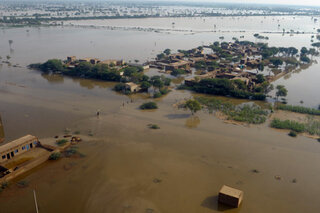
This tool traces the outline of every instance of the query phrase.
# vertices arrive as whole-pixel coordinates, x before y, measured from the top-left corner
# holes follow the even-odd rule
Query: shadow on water
[[[50,83],[56,84],[54,83],[64,83],[64,77],[62,75],[52,74],[43,74],[45,73],[41,74],[41,76],[45,79]]]
[[[189,128],[195,128],[200,124],[200,120],[199,117],[195,116],[192,116],[188,118],[185,123],[185,126]]]
[[[236,209],[232,207],[231,207],[218,203],[218,195],[214,195],[216,196],[211,196],[206,198],[201,204],[201,206],[202,206],[209,209],[217,211],[221,211],[221,212],[233,209]]]

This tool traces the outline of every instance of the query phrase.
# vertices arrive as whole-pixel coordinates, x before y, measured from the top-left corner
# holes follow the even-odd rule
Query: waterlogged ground
[[[267,128],[267,124],[251,127],[228,124],[204,112],[197,113],[196,117],[191,117],[189,112],[177,109],[171,105],[193,95],[186,91],[175,91],[158,100],[159,109],[151,112],[143,112],[137,109],[145,100],[145,96],[137,95],[130,98],[116,93],[112,89],[113,83],[68,78],[56,76],[44,76],[37,72],[24,68],[31,63],[44,61],[50,58],[64,58],[69,55],[81,57],[90,56],[102,58],[123,58],[127,60],[139,59],[143,61],[153,58],[158,52],[168,47],[174,49],[186,49],[215,41],[223,34],[226,40],[241,34],[207,32],[186,35],[172,32],[168,34],[130,30],[119,30],[113,31],[102,28],[49,27],[51,28],[25,28],[5,29],[0,32],[0,54],[4,61],[7,54],[11,56],[10,61],[12,65],[19,64],[22,68],[4,65],[0,66],[0,111],[4,125],[7,142],[29,133],[42,138],[63,134],[65,127],[92,138],[79,144],[79,150],[87,157],[62,159],[56,162],[49,162],[19,180],[28,180],[29,186],[25,188],[18,188],[14,183],[0,195],[0,213],[35,212],[32,190],[36,189],[40,212],[188,212],[217,212],[225,209],[217,205],[217,193],[222,185],[226,184],[243,190],[245,195],[243,204],[240,209],[229,209],[228,212],[291,212],[317,212],[320,206],[318,201],[320,173],[319,160],[320,147],[316,140],[301,136],[293,138],[287,136],[287,131],[277,131]],[[317,64],[308,69],[279,80],[275,83],[285,84],[289,91],[288,102],[296,104],[303,100],[305,106],[316,106],[320,103],[318,78],[320,68]],[[292,35],[270,34],[269,44],[288,46],[310,46],[310,35]],[[147,127],[150,123],[160,125],[160,130],[152,130]],[[317,28],[317,24],[313,24],[305,31]],[[9,38],[14,41],[10,49],[8,42]],[[248,39],[253,37],[251,32],[245,34]],[[95,114],[97,110],[102,112],[98,119]]]

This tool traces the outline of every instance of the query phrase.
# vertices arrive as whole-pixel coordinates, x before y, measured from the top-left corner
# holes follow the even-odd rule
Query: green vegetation
[[[167,56],[171,54],[171,50],[170,49],[166,49],[162,52],[167,55]]]
[[[49,156],[49,160],[57,160],[61,157],[61,153],[59,152],[55,152],[53,153]]]
[[[42,64],[32,64],[28,66],[31,68],[38,69],[46,73],[59,73],[65,75],[76,77],[95,79],[111,81],[120,81],[121,77],[119,72],[124,71],[130,72],[127,70],[134,69],[137,71],[141,69],[135,67],[135,68],[128,67],[123,69],[124,70],[119,70],[113,67],[109,66],[105,64],[98,64],[94,65],[88,62],[80,62],[77,66],[69,68],[60,60],[56,59],[51,59],[46,62]]]
[[[196,83],[192,88],[192,90],[196,91],[196,92],[208,94],[225,96],[229,96],[242,99],[264,100],[265,100],[266,96],[265,94],[261,93],[253,92],[249,91],[249,88],[242,81],[236,80],[235,81],[226,79],[220,79],[214,78],[216,79],[203,79],[199,82]]]
[[[251,104],[235,105],[229,102],[222,101],[217,99],[218,98],[210,97],[211,98],[205,97],[197,97],[196,100],[201,104],[205,106],[206,106],[209,111],[210,112],[215,111],[213,110],[219,111],[226,115],[228,120],[233,120],[246,123],[255,124],[260,124],[265,122],[268,114],[268,111],[262,109],[262,108],[255,104]]]
[[[288,135],[292,137],[297,137],[297,133],[296,132],[291,130]]]
[[[271,125],[271,127],[279,129],[288,129],[294,131],[298,133],[300,133],[305,131],[305,125],[301,123],[295,121],[287,120],[281,121],[280,119],[274,118],[276,119],[273,119],[270,125]]]
[[[320,115],[320,110],[318,109],[309,108],[301,106],[297,106],[289,105],[279,104],[277,107],[277,109],[282,110],[288,111],[295,112],[303,114],[316,115]]]
[[[127,95],[131,94],[131,91],[127,89],[125,83],[119,83],[115,85],[114,88],[115,91],[120,92]]]
[[[1,192],[9,186],[8,182],[4,181],[6,182],[2,182],[0,185],[0,192]]]
[[[77,155],[81,157],[85,157],[86,156],[78,151],[78,147],[77,146],[73,146],[64,151],[64,156],[67,157],[71,157],[75,155]]]
[[[305,123],[300,123],[295,121],[287,120],[282,121],[279,119],[273,119],[271,123],[271,127],[281,129],[288,129],[294,131],[298,133],[305,132],[310,134],[311,135],[320,135],[320,121],[312,119],[314,118],[310,116]]]
[[[183,75],[187,73],[187,71],[183,69],[174,69],[170,74],[174,76]]]
[[[154,92],[153,98],[158,98],[164,95],[169,93],[171,91],[167,88],[162,88],[160,89],[159,90],[159,91],[155,93]]]
[[[165,86],[169,86],[171,82],[171,79],[164,76],[154,76],[150,78],[143,73],[143,68],[139,66],[130,66],[116,67],[113,65],[101,64],[99,63],[94,65],[88,62],[79,62],[75,67],[69,67],[64,63],[60,60],[56,59],[51,59],[46,62],[42,64],[33,64],[29,65],[29,68],[37,69],[45,73],[60,74],[76,77],[83,78],[95,79],[107,81],[114,81],[119,83],[115,85],[114,90],[125,94],[129,94],[132,92],[124,86],[126,82],[132,82],[137,84],[141,87],[141,91],[147,91],[149,87],[154,86],[160,90]],[[170,90],[163,90],[159,92],[163,95]],[[123,73],[123,76],[120,74]]]
[[[30,183],[26,180],[22,180],[18,182],[17,181],[17,186],[20,187],[27,187],[29,184]]]
[[[185,108],[189,109],[191,111],[192,115],[198,111],[201,110],[201,105],[197,100],[193,100],[189,99],[191,100],[186,101],[185,106]]]
[[[144,110],[151,109],[157,109],[158,107],[156,103],[154,102],[147,102],[143,104],[140,106],[140,109]]]
[[[57,145],[61,146],[65,145],[68,141],[67,139],[61,139],[56,141]]]
[[[276,96],[278,100],[278,97],[283,96],[281,97],[286,97],[288,92],[286,88],[284,87],[286,86],[281,85],[277,85],[276,90],[277,88]]]
[[[160,129],[160,127],[156,124],[148,124],[148,127],[151,129]]]

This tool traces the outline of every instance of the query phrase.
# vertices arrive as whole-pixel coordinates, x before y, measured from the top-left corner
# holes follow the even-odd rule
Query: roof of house
[[[234,197],[239,198],[240,198],[243,193],[242,191],[225,185],[223,185],[219,192],[220,193]]]
[[[117,63],[117,60],[114,60],[110,59],[108,60],[104,60],[99,63],[104,64],[108,64],[113,63]]]
[[[20,138],[5,144],[1,146],[0,147],[0,153],[1,153],[5,152],[9,150],[25,143],[31,140],[38,140],[35,136],[29,135],[25,135],[27,136],[24,136]]]
[[[183,60],[177,62],[171,63],[170,62],[169,66],[181,66],[189,64],[189,62],[185,61],[181,61]]]
[[[81,61],[89,61],[93,60],[100,61],[100,60],[96,58],[92,58],[89,57],[85,58],[78,59]]]
[[[125,85],[132,87],[137,87],[138,85],[132,82],[127,82],[129,83],[125,83]]]

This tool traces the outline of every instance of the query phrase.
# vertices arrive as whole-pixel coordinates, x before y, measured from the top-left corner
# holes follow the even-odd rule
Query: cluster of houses
[[[126,66],[140,66],[145,70],[149,68],[149,65],[145,64],[129,63],[127,63],[123,60],[117,60],[111,59],[105,60],[101,60],[97,58],[88,57],[84,58],[77,59],[76,56],[68,56],[66,62],[66,64],[68,68],[72,68],[76,67],[79,63],[84,62],[90,63],[90,64],[94,65],[101,64],[110,66],[118,68],[122,68]]]
[[[82,62],[86,62],[91,64],[94,65],[101,64],[111,66],[119,70],[128,66],[137,67],[142,67],[144,71],[145,70],[149,69],[149,64],[128,63],[123,60],[116,60],[110,59],[106,60],[102,60],[95,58],[88,57],[86,58],[77,59],[76,56],[68,56],[66,61],[65,62],[68,68],[72,69],[74,68]],[[133,93],[135,92],[139,92],[141,90],[140,86],[132,82],[127,82],[129,83],[125,83],[125,89]],[[120,72],[120,75],[123,76],[124,72]]]
[[[82,62],[86,62],[91,64],[93,65],[100,64],[104,64],[110,66],[121,66],[125,65],[125,61],[123,60],[102,60],[95,58],[88,57],[86,58],[77,59],[76,56],[68,56],[66,62],[67,67],[69,68],[73,68],[78,65],[78,64]]]
[[[233,42],[226,43],[225,41],[218,52],[212,51],[212,46],[199,47],[194,49],[173,54],[167,56],[150,63],[150,67],[158,68],[169,74],[176,69],[181,69],[188,73],[192,73],[192,68],[196,68],[199,62],[206,65],[206,68],[196,79],[211,78],[217,78],[238,79],[244,81],[247,85],[254,84],[254,80],[258,72],[257,71],[262,62],[261,50],[257,47],[247,44],[231,43]],[[196,78],[193,78],[186,80],[185,84],[192,84]],[[237,58],[237,60],[226,60],[225,55],[233,58]],[[266,76],[266,80],[272,81],[272,76]],[[275,67],[270,62],[266,66],[273,68]],[[211,53],[205,53],[205,50],[209,50]],[[213,63],[217,64],[214,66],[209,66]]]

